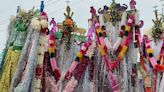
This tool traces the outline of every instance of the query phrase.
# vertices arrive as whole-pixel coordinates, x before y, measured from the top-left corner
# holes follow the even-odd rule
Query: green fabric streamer
[[[13,50],[22,50],[23,46],[13,46]]]
[[[25,24],[22,19],[20,19],[16,21],[14,25],[16,31],[20,31],[21,32],[26,31]]]

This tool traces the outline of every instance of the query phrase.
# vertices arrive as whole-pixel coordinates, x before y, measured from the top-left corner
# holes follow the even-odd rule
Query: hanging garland
[[[153,28],[152,29],[152,36],[154,39],[156,41],[162,38],[161,37],[161,36],[164,31],[164,30],[162,26],[162,18],[159,19],[158,17],[158,13],[156,9],[155,12],[156,20],[152,20],[154,24]]]

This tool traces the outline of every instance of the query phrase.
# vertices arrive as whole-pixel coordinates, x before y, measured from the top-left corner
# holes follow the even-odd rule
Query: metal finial
[[[70,5],[68,4],[72,1],[68,0],[66,2],[68,7]]]
[[[157,10],[157,7],[159,6],[157,6],[152,7],[156,10]]]
[[[44,1],[41,1],[40,8],[40,12],[43,12],[44,8]]]
[[[17,6],[17,13],[19,13],[21,9],[21,7],[19,6]]]

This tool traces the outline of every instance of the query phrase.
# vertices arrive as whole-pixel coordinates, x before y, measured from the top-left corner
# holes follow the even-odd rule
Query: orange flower
[[[65,22],[65,24],[69,27],[71,27],[73,23],[74,22],[70,19],[66,19]]]

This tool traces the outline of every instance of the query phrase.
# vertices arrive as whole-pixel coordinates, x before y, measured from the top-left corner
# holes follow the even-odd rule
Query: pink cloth
[[[132,26],[132,22],[133,23],[135,18],[134,15],[130,15],[130,17],[129,17],[127,25],[130,26]]]
[[[56,32],[56,29],[57,25],[53,17],[51,21],[50,20],[50,25],[53,25],[51,31],[52,32]]]
[[[92,35],[95,31],[95,28],[93,27],[91,27],[88,32],[87,36],[88,40],[92,38],[94,36]]]
[[[105,43],[103,37],[100,37],[99,39],[101,44],[103,47],[107,45]]]
[[[78,62],[77,61],[73,61],[73,64],[72,62],[70,69],[69,67],[69,72],[72,73],[75,69],[78,64]]]
[[[97,21],[97,23],[95,23],[95,27],[97,28],[101,26],[100,25]]]
[[[154,69],[156,67],[157,63],[155,58],[153,57],[151,57],[150,60],[151,64],[153,67]]]
[[[117,79],[115,75],[111,73],[113,72],[109,71],[109,76],[110,84],[112,88],[112,92],[120,92],[119,84]]]
[[[55,69],[58,69],[57,66],[55,57],[50,59],[52,70],[53,68],[53,72]]]
[[[82,45],[81,50],[86,51],[87,50],[85,46],[83,46]]]

